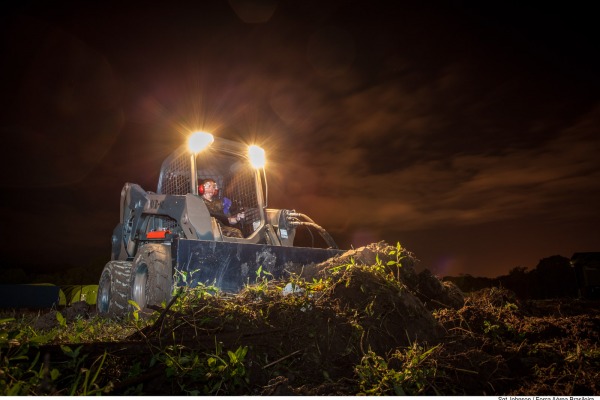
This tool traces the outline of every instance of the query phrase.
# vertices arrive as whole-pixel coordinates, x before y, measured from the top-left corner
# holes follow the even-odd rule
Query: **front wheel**
[[[138,252],[133,264],[131,279],[131,296],[133,301],[143,310],[147,310],[148,306],[169,302],[171,298],[173,285],[173,273],[170,247],[160,244],[150,243],[142,247]]]
[[[110,261],[105,266],[102,272],[99,284],[97,295],[96,306],[99,313],[112,316],[123,316],[130,310],[130,306],[128,302],[130,298],[130,285],[129,285],[132,269],[132,263],[127,261]]]

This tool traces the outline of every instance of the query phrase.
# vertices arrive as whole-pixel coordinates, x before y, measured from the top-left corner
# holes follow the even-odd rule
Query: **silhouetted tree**
[[[486,288],[492,287],[496,285],[496,280],[484,277],[474,277],[469,274],[460,274],[459,277],[444,277],[443,280],[451,281],[455,284],[464,292],[472,292]]]
[[[531,283],[530,274],[527,270],[527,267],[517,266],[510,270],[508,275],[501,276],[497,278],[500,284],[504,287],[514,292],[518,297],[522,299],[526,299],[531,298],[531,293],[530,287]]]
[[[555,255],[541,260],[531,274],[531,292],[533,298],[544,299],[566,297],[577,297],[577,283],[574,270],[570,264],[570,260],[559,255]]]
[[[526,267],[518,266],[510,270],[508,275],[501,276],[493,279],[461,274],[459,277],[444,277],[444,279],[453,282],[464,292],[471,292],[494,286],[501,286],[513,291],[520,299],[545,299],[578,296],[578,287],[574,268],[572,267],[568,258],[557,255],[541,259],[534,270],[528,271]]]
[[[2,278],[0,279],[0,283],[9,284],[21,284],[28,283],[28,277],[26,271],[21,268],[12,268],[2,272]]]

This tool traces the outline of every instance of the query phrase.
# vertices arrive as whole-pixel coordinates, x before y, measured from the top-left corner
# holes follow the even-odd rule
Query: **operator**
[[[225,236],[243,238],[241,230],[229,225],[235,225],[244,220],[245,216],[244,212],[240,212],[233,216],[229,214],[229,207],[225,208],[223,200],[217,197],[218,193],[218,187],[215,181],[210,178],[208,178],[201,181],[198,188],[198,191],[205,203],[211,215],[216,218],[220,225],[222,231]]]

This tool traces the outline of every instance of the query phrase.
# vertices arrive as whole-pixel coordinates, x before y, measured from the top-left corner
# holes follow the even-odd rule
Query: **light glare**
[[[214,142],[214,138],[212,134],[203,131],[199,131],[193,133],[188,140],[188,147],[192,153],[196,153],[200,152],[206,148]]]
[[[255,145],[251,145],[248,149],[248,153],[250,161],[254,168],[263,168],[266,164],[266,158],[264,149],[260,147]]]

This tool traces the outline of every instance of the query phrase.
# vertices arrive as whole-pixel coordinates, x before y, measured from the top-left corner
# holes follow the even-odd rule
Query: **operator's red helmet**
[[[205,194],[205,185],[209,184],[213,184],[215,189],[214,196],[218,196],[219,192],[219,190],[217,184],[214,179],[208,178],[207,179],[201,180],[198,186],[198,194],[201,195]]]

